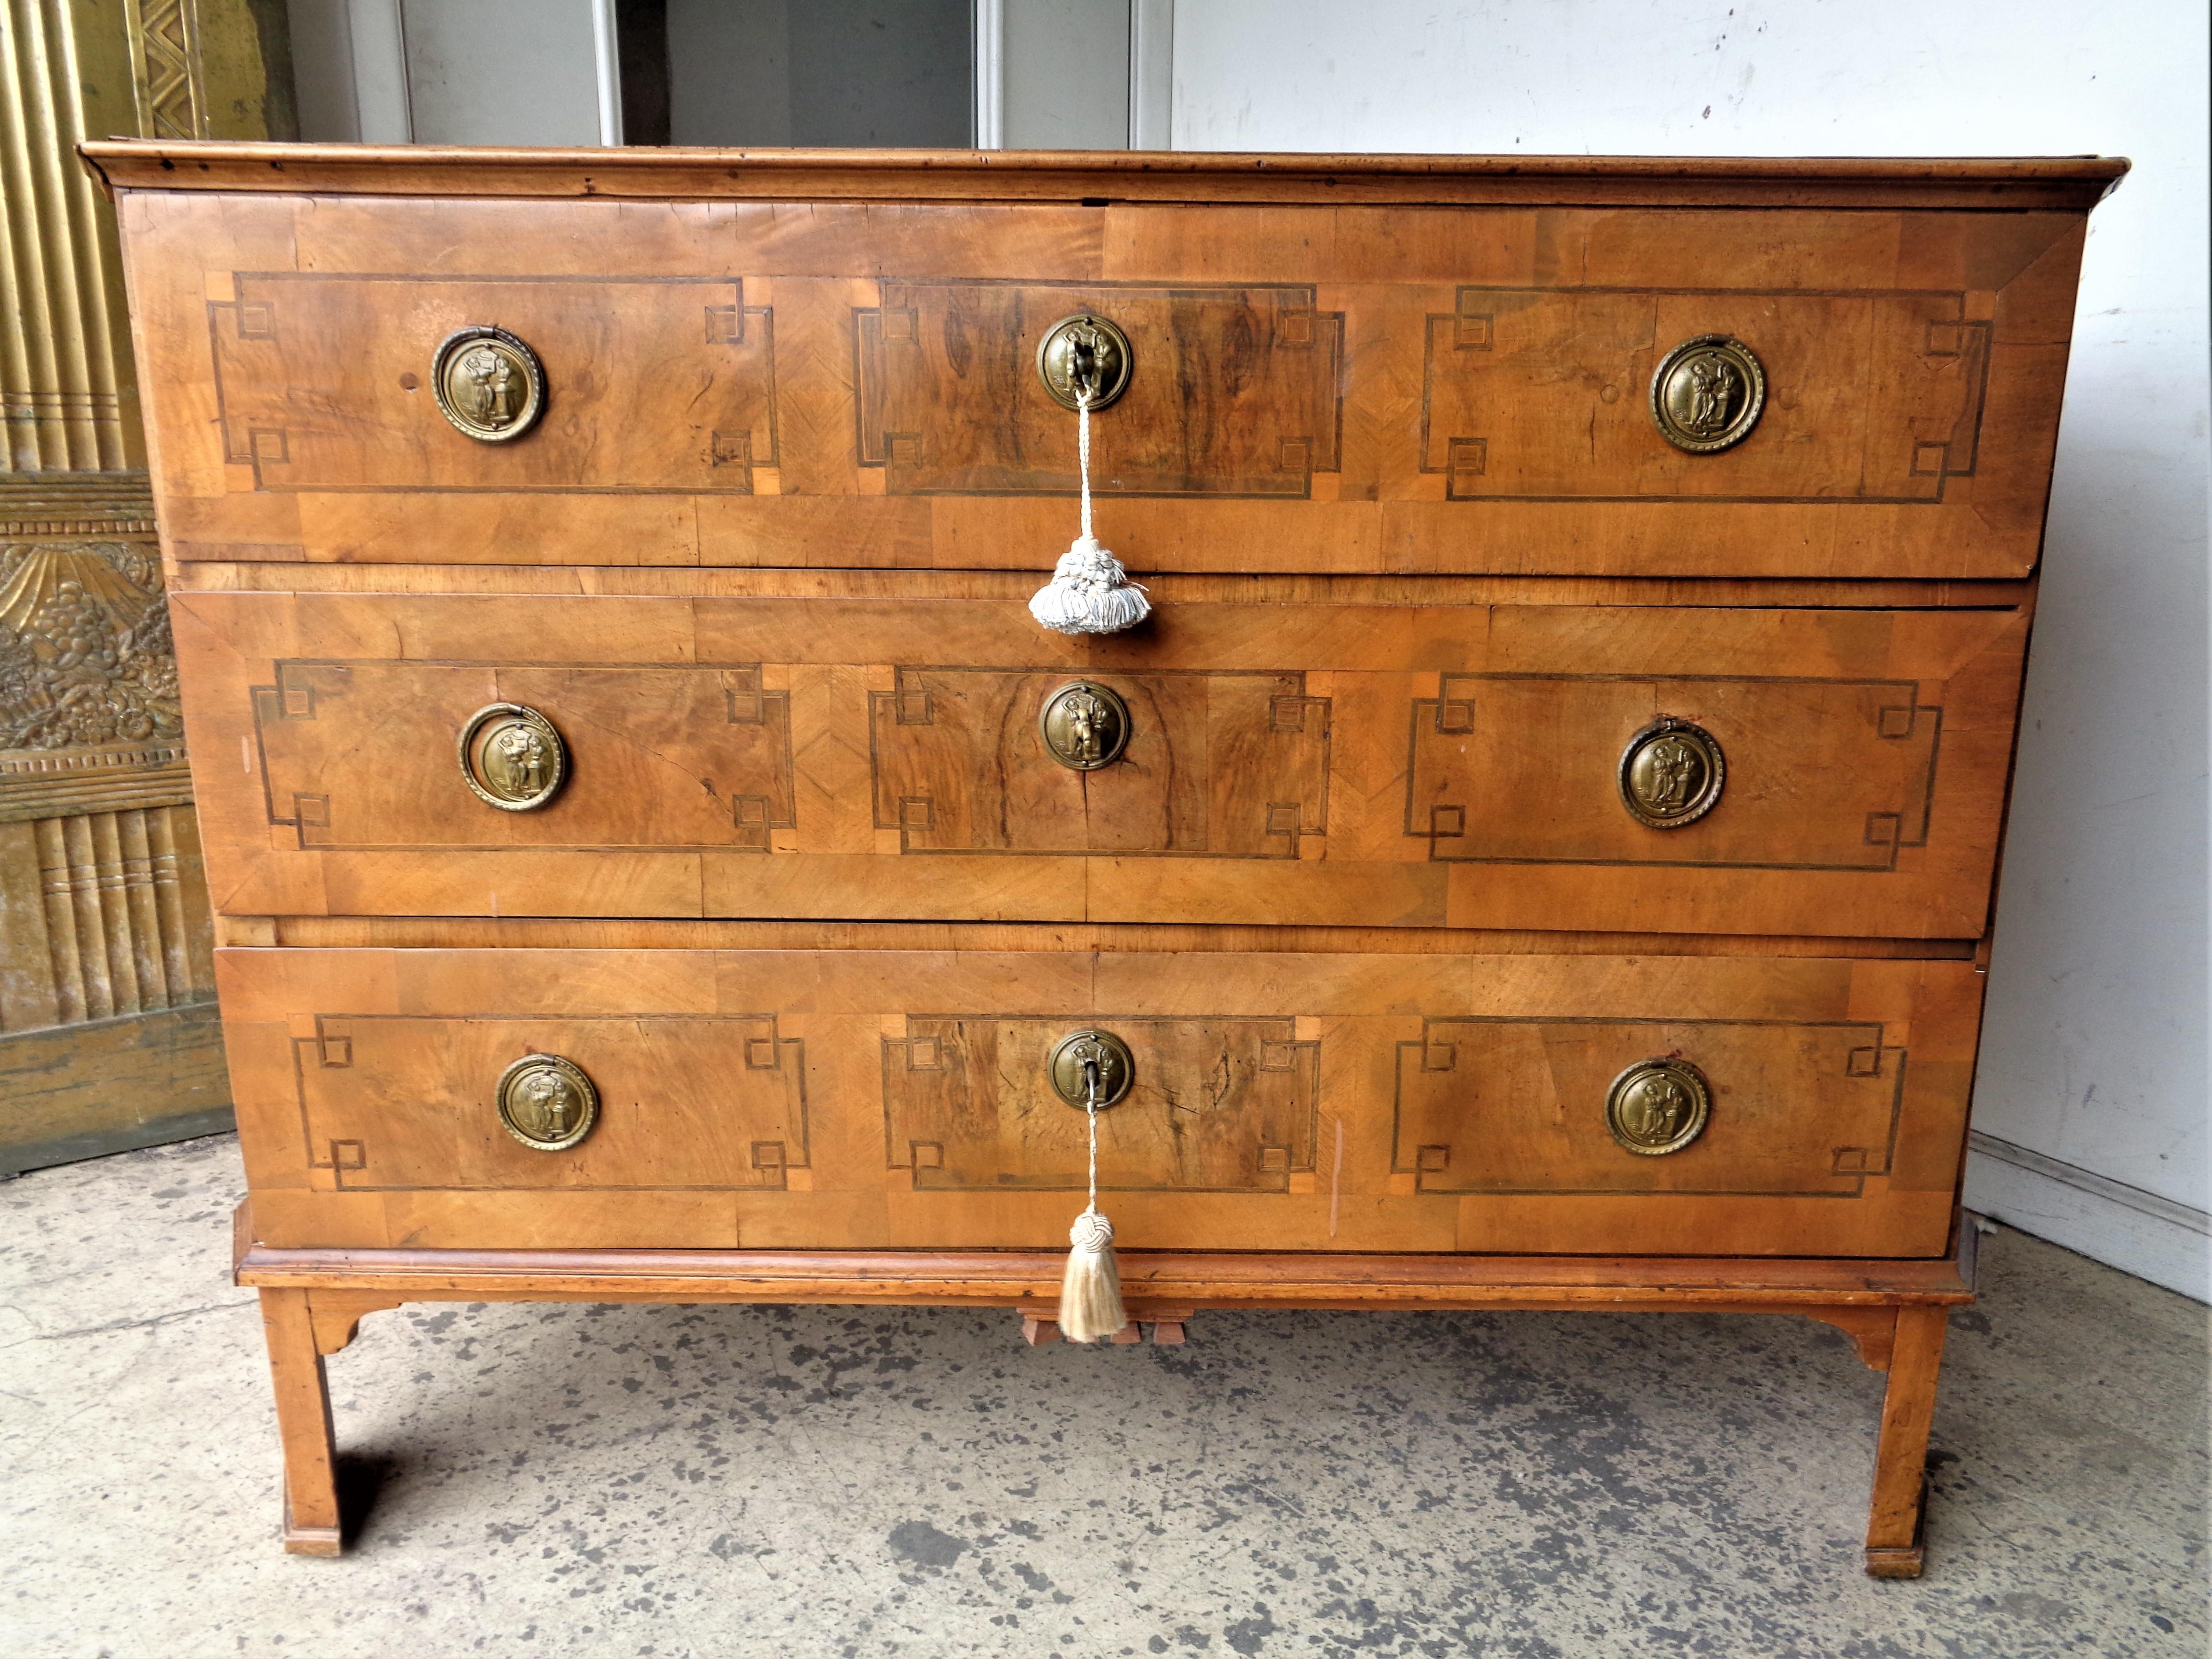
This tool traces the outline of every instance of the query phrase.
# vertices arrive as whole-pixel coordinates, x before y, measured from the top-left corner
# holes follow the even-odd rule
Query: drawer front
[[[181,593],[173,605],[218,907],[231,914],[605,915],[1280,923],[1964,938],[1984,931],[2027,623],[2021,613],[1181,603],[1164,588],[1156,624],[1137,635],[1085,642],[1044,635],[1018,603],[967,599],[613,599]],[[559,792],[538,810],[508,811],[472,792],[456,749],[475,712],[507,704],[537,711],[559,745]],[[1694,818],[1638,816],[1623,789],[1622,756],[1670,717],[1716,744],[1717,804]],[[1040,734],[1042,711],[1070,684],[1117,700],[1127,728],[1119,758],[1091,770],[1061,763]]]
[[[1125,1248],[1935,1255],[1945,1246],[1971,1078],[1980,983],[1969,963],[1786,959],[561,951],[227,951],[219,971],[258,1226],[270,1243],[472,1247],[1052,1248],[1083,1201],[1086,1120],[1053,1091],[1049,1056],[1072,1031],[1103,1030],[1127,1045],[1131,1087],[1100,1116],[1100,1186]],[[597,1097],[588,1133],[556,1151],[526,1146],[500,1117],[501,1078],[550,1054],[568,1060]],[[1656,1064],[1679,1083],[1638,1094],[1621,1079]]]
[[[319,198],[134,197],[125,216],[166,520],[180,559],[1047,568],[1074,529],[1076,423],[1038,380],[1037,348],[1061,318],[1095,312],[1126,331],[1134,362],[1127,392],[1095,422],[1101,535],[1136,568],[2019,578],[2036,562],[2082,229],[2072,213],[1475,208],[782,204]],[[512,440],[476,441],[441,415],[431,381],[440,343],[465,325],[503,328],[536,352],[547,390],[543,419]],[[1740,341],[1763,377],[1763,412],[1740,443],[1693,453],[1661,434],[1650,386],[1674,348],[1710,335]]]
[[[554,273],[501,281],[297,272],[237,274],[229,299],[209,305],[224,464],[249,471],[258,493],[398,491],[750,493],[756,470],[776,466],[769,313],[745,303],[742,282],[709,277],[574,279]],[[495,324],[523,340],[538,357],[548,387],[544,414],[523,437],[485,443],[461,434],[441,412],[431,382],[437,347],[459,329]],[[455,528],[469,534],[465,508]]]

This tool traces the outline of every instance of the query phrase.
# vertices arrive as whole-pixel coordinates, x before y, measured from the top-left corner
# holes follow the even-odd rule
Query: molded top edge
[[[781,198],[1073,199],[1504,201],[1620,199],[1761,204],[1798,198],[1848,205],[1856,198],[1894,206],[1924,195],[1942,205],[2091,205],[2130,168],[2124,159],[2093,156],[2023,158],[1692,157],[1246,154],[1196,152],[482,148],[106,139],[79,146],[87,164],[111,189],[249,191],[380,195]]]

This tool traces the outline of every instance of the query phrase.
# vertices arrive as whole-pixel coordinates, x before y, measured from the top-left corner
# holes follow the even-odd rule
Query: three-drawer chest
[[[1880,1575],[1917,1572],[1927,1440],[1948,1308],[1970,1298],[1958,1202],[1996,870],[2086,217],[2122,161],[1711,161],[905,152],[510,151],[116,143],[85,146],[119,210],[249,1192],[237,1219],[239,1279],[260,1289],[285,1451],[287,1547],[333,1553],[341,1543],[325,1364],[368,1312],[418,1300],[832,1301],[1006,1307],[1048,1341],[1093,1131],[1132,1340],[1178,1341],[1201,1310],[1293,1308],[1765,1310],[1830,1322],[1887,1374],[1866,1561]],[[1086,453],[1089,512],[1152,613],[1115,633],[1051,632],[1030,607],[1077,528]]]

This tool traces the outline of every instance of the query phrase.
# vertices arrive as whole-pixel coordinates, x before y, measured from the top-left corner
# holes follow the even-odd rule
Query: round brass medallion
[[[1612,1135],[1625,1150],[1639,1155],[1659,1156],[1680,1152],[1694,1141],[1706,1127],[1711,1109],[1711,1091],[1705,1079],[1696,1067],[1680,1060],[1656,1058],[1642,1060],[1625,1070],[1613,1083],[1607,1099],[1606,1119]]]
[[[582,1070],[564,1057],[533,1053],[514,1061],[501,1074],[495,1095],[501,1126],[523,1146],[543,1152],[560,1152],[574,1146],[588,1136],[595,1123],[599,1103],[596,1089]]]
[[[478,710],[462,728],[458,742],[459,765],[469,787],[481,800],[501,811],[517,811],[534,810],[546,805],[561,788],[566,772],[565,747],[554,725],[538,711],[522,705],[501,702]]]
[[[1039,732],[1044,745],[1055,760],[1072,769],[1091,770],[1108,766],[1121,756],[1129,739],[1131,723],[1127,703],[1109,687],[1080,681],[1060,687],[1048,697],[1039,716]]]
[[[1125,333],[1112,322],[1088,313],[1060,319],[1048,331],[1037,349],[1036,370],[1048,393],[1064,408],[1073,410],[1079,407],[1079,389],[1087,386],[1092,393],[1089,407],[1094,412],[1113,404],[1127,388],[1133,367],[1130,343]]]
[[[1622,754],[1617,777],[1625,807],[1641,823],[1651,828],[1671,829],[1692,823],[1709,811],[1720,798],[1725,780],[1725,758],[1717,740],[1701,726],[1666,716],[1633,736]]]
[[[1095,1065],[1097,1075],[1097,1106],[1102,1109],[1115,1105],[1127,1097],[1133,1081],[1133,1056],[1125,1042],[1109,1032],[1085,1029],[1067,1035],[1054,1046],[1048,1062],[1048,1075],[1055,1092],[1069,1105],[1087,1110],[1091,1068]]]
[[[518,438],[532,428],[544,410],[545,389],[543,370],[532,349],[519,337],[496,327],[476,325],[459,330],[442,342],[433,359],[431,382],[438,405],[452,425],[465,435],[484,442],[501,442]]]
[[[1747,345],[1730,337],[1715,334],[1696,337],[1674,348],[1659,363],[1650,389],[1651,414],[1659,432],[1670,443],[1692,453],[1710,453],[1729,448],[1748,436],[1762,413],[1766,389],[1762,365]]]

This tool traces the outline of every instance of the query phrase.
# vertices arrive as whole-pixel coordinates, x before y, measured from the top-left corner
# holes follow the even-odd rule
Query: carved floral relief
[[[0,750],[56,749],[181,739],[175,657],[158,556],[151,547],[121,542],[88,542],[0,544]]]

